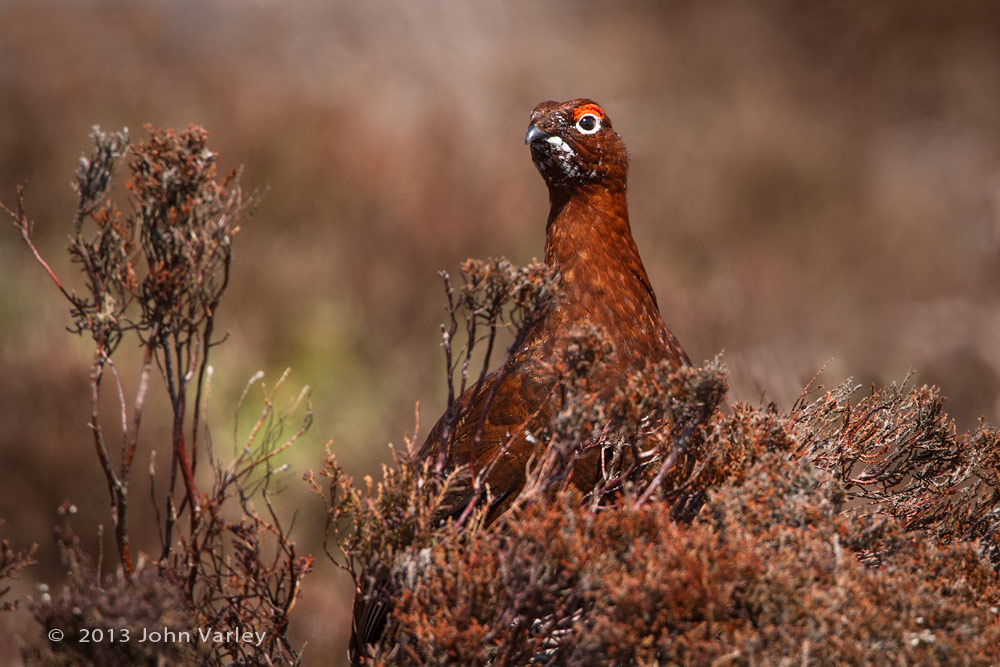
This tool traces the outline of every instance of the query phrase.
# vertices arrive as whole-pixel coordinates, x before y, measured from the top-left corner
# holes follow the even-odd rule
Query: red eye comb
[[[580,106],[575,109],[573,113],[573,121],[575,122],[584,115],[588,114],[592,114],[603,120],[605,115],[601,107],[593,103],[589,103]]]

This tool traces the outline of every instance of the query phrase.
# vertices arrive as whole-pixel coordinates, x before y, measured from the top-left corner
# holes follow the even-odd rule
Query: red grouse
[[[571,337],[589,324],[601,330],[613,347],[597,381],[604,399],[610,399],[626,377],[652,363],[667,360],[677,367],[690,361],[661,318],[655,296],[630,231],[626,197],[628,157],[625,147],[602,108],[588,99],[579,99],[561,103],[543,102],[534,109],[525,138],[535,164],[547,184],[551,206],[546,227],[545,262],[556,271],[560,281],[555,304],[528,332],[523,344],[511,354],[503,366],[458,399],[455,429],[448,446],[451,462],[485,464],[506,447],[486,478],[495,499],[488,521],[496,518],[511,502],[525,480],[525,466],[537,445],[533,435],[549,424],[553,411],[551,362],[564,350]],[[597,467],[580,461],[573,478],[583,491],[590,491],[596,480]],[[440,447],[445,421],[443,416],[431,431],[420,453],[426,457]]]
[[[480,468],[500,453],[486,479],[495,500],[486,521],[494,521],[509,505],[525,482],[525,467],[539,442],[533,435],[548,425],[553,414],[551,362],[563,352],[575,333],[589,325],[603,332],[612,348],[596,379],[603,398],[611,398],[628,376],[656,362],[669,361],[675,368],[690,363],[683,349],[662,320],[656,298],[631,233],[626,199],[628,160],[626,148],[603,109],[591,100],[580,99],[564,102],[542,102],[532,111],[525,139],[535,165],[548,186],[550,206],[546,229],[545,262],[557,272],[559,287],[554,303],[526,334],[520,347],[511,353],[501,368],[458,397],[452,434],[444,443],[445,416],[433,427],[419,454],[433,456],[444,446],[449,460],[457,464],[472,462]],[[351,649],[356,661],[363,644],[378,639],[391,603],[381,591],[357,599]],[[586,492],[597,482],[597,465],[578,461],[573,481]]]

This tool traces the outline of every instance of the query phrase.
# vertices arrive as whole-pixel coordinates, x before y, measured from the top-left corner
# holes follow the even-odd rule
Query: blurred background
[[[520,264],[542,254],[547,195],[522,140],[530,111],[539,100],[590,97],[604,105],[631,152],[630,202],[633,230],[667,322],[697,363],[723,351],[731,372],[731,399],[789,405],[822,366],[827,386],[851,377],[864,384],[901,381],[912,368],[918,381],[940,385],[961,430],[1000,419],[1000,266],[1000,5],[984,0],[958,4],[907,0],[876,2],[510,2],[484,3],[320,0],[296,2],[113,2],[1,0],[0,10],[0,201],[12,206],[22,182],[40,248],[58,273],[74,284],[64,246],[76,200],[69,184],[93,124],[144,139],[143,123],[182,129],[191,121],[209,128],[222,173],[245,164],[244,186],[268,190],[260,208],[236,239],[234,275],[216,325],[230,336],[215,352],[211,423],[218,443],[230,444],[234,405],[246,381],[260,369],[271,383],[290,366],[289,396],[304,384],[313,387],[314,427],[291,454],[284,501],[298,510],[296,536],[319,560],[292,619],[308,665],[344,655],[352,584],[321,555],[322,507],[299,480],[302,471],[320,468],[326,441],[353,475],[373,473],[413,428],[417,401],[424,433],[443,410],[445,380],[438,328],[445,314],[438,269],[454,273],[463,258],[505,255]],[[37,596],[36,583],[63,581],[50,529],[64,499],[78,505],[77,531],[96,544],[96,524],[109,524],[107,493],[86,426],[90,342],[68,335],[65,304],[12,228],[0,226],[0,514],[3,536],[19,544],[39,543],[39,566],[29,572],[19,594]],[[133,495],[149,493],[144,474],[151,448],[166,465],[168,430],[162,411],[146,417]],[[34,642],[41,634],[24,612],[0,615],[0,663],[16,655],[17,633]],[[136,366],[122,361],[125,390],[135,391]],[[148,404],[165,397],[157,386]]]

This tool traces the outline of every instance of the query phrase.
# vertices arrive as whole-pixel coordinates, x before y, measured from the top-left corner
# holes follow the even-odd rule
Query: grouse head
[[[572,190],[590,184],[602,184],[611,189],[624,189],[627,181],[628,156],[623,142],[612,126],[610,119],[599,105],[588,99],[577,99],[565,102],[544,101],[537,105],[531,114],[529,127],[525,136],[525,143],[530,146],[533,162],[552,192]]]

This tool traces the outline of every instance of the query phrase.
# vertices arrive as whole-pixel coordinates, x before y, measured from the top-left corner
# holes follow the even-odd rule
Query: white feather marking
[[[555,146],[561,150],[569,155],[573,155],[574,153],[567,143],[559,136],[550,136],[545,140],[549,143]]]

